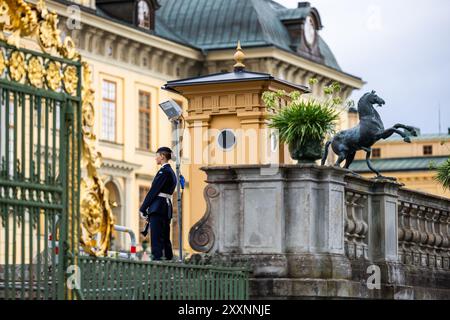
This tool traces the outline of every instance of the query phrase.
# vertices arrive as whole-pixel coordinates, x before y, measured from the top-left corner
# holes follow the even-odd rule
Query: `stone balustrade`
[[[448,199],[442,198],[405,189],[399,189],[398,214],[398,229],[399,251],[399,259],[403,264],[439,269],[450,270],[449,262],[450,258],[450,203]]]
[[[398,184],[385,181],[385,183],[393,185],[394,195],[397,199],[396,206],[392,203],[391,208],[397,217],[397,232],[398,236],[397,251],[398,262],[409,265],[450,270],[450,200],[440,197],[403,188]],[[345,230],[345,244],[346,254],[349,259],[362,259],[370,260],[368,251],[369,241],[369,219],[374,212],[370,202],[374,195],[371,189],[374,181],[347,176],[346,178],[347,184],[345,189],[346,203]],[[375,225],[371,225],[373,230]]]
[[[409,299],[450,298],[450,199],[443,198],[406,189],[399,183],[386,179],[365,179],[340,168],[306,165],[282,165],[276,170],[264,166],[252,165],[202,168],[207,174],[207,185],[204,195],[207,202],[207,211],[202,219],[195,224],[190,232],[190,244],[196,250],[229,262],[247,262],[253,266],[253,277],[251,287],[253,297],[274,298],[316,297]],[[367,285],[369,270],[379,270],[380,285],[375,289]]]
[[[368,258],[368,246],[367,242],[368,230],[367,214],[368,206],[368,197],[366,194],[346,189],[345,197],[346,203],[345,228],[345,248],[346,254],[350,259],[359,258]]]

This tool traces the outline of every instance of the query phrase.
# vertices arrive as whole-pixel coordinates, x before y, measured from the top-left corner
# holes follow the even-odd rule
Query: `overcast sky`
[[[321,16],[323,27],[320,33],[334,53],[341,67],[344,71],[362,78],[367,83],[361,91],[356,91],[352,97],[356,102],[364,92],[374,89],[386,101],[386,105],[380,109],[380,113],[386,127],[399,122],[419,127],[423,133],[439,133],[438,114],[439,104],[441,111],[441,131],[446,133],[450,123],[450,0],[440,0],[313,0],[310,4],[317,8]],[[275,0],[287,7],[296,8],[298,1],[292,0]]]

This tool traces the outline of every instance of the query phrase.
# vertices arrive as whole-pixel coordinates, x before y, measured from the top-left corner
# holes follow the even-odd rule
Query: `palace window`
[[[432,155],[433,153],[433,149],[432,145],[426,145],[424,146],[423,147],[423,155]]]
[[[150,29],[151,27],[151,16],[150,7],[147,1],[143,0],[139,0],[137,4],[137,25],[142,28]]]
[[[234,134],[231,130],[227,129],[223,129],[218,136],[218,143],[221,148],[227,151],[231,149],[235,145],[236,141],[236,138]]]
[[[150,124],[151,118],[151,96],[149,92],[139,91],[139,149],[150,150],[151,146],[150,140],[151,128]]]
[[[115,142],[116,138],[116,92],[117,88],[116,83],[108,80],[103,80],[102,87],[102,128],[101,135],[102,139],[108,141]]]
[[[381,156],[381,149],[379,148],[373,148],[372,151],[372,158],[380,158]]]

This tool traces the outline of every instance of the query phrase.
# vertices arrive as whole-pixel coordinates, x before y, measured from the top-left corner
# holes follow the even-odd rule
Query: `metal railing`
[[[114,225],[114,230],[117,232],[127,233],[130,237],[130,249],[129,253],[115,251],[109,250],[108,253],[108,257],[125,258],[129,258],[135,261],[136,257],[136,253],[137,243],[135,234],[133,230],[132,229],[125,226],[118,225]]]
[[[175,262],[147,262],[105,258],[97,258],[85,256],[80,256],[78,261],[80,269],[80,289],[77,290],[78,298],[86,300],[247,300],[249,295],[249,269],[234,267],[225,267],[183,264]]]

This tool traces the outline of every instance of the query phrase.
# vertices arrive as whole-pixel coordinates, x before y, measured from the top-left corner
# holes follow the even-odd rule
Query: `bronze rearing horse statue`
[[[366,93],[362,96],[358,103],[359,124],[353,128],[339,132],[330,140],[325,144],[325,151],[322,160],[322,165],[324,165],[328,155],[328,150],[330,145],[338,157],[335,166],[339,166],[345,159],[346,161],[344,166],[347,170],[353,161],[357,151],[362,150],[366,151],[366,161],[369,169],[377,175],[377,178],[381,178],[396,179],[394,178],[384,177],[371,165],[370,158],[372,149],[371,148],[378,140],[389,138],[392,134],[396,133],[403,137],[405,142],[411,143],[410,136],[418,136],[415,128],[401,124],[397,124],[390,128],[385,129],[379,114],[375,109],[373,105],[381,106],[385,104],[384,100],[377,96],[375,91]],[[401,128],[406,131],[399,130]]]

